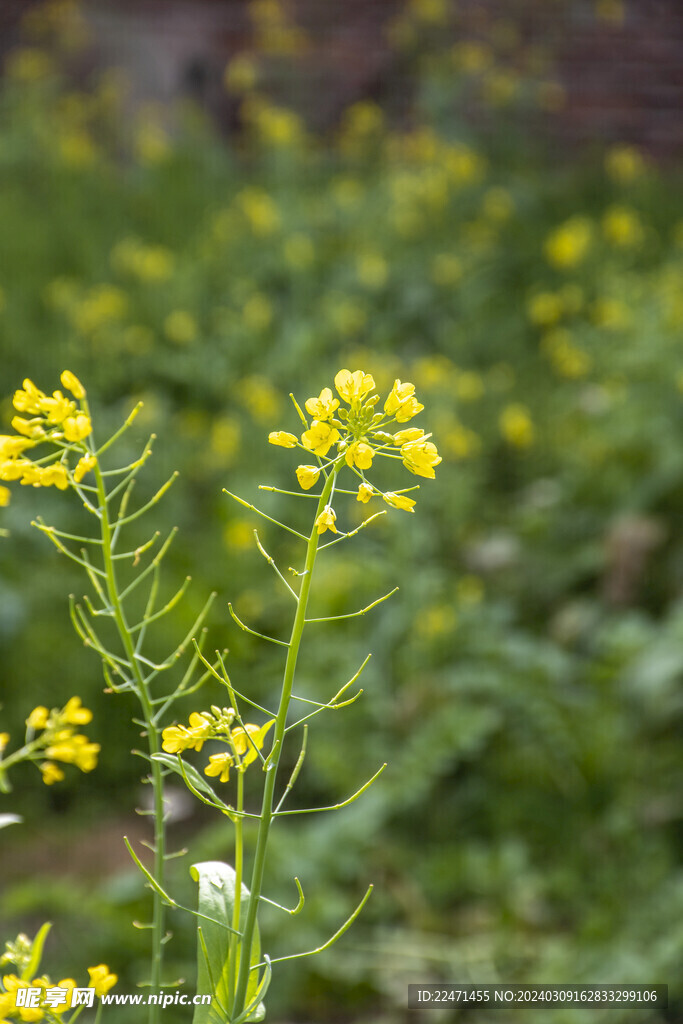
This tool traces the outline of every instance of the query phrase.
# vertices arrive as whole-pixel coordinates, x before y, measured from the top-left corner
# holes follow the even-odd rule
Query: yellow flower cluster
[[[421,428],[409,427],[391,433],[386,429],[394,424],[405,425],[425,408],[417,399],[414,384],[396,379],[381,412],[374,411],[380,400],[373,377],[362,370],[351,371],[342,368],[335,377],[336,398],[328,386],[305,402],[305,410],[313,418],[300,437],[285,431],[273,431],[269,436],[270,443],[289,448],[299,447],[317,457],[318,465],[300,464],[295,472],[301,489],[310,490],[330,467],[340,468],[345,463],[361,480],[357,493],[357,502],[366,503],[375,495],[381,495],[386,503],[395,508],[412,511],[415,501],[401,493],[383,492],[365,479],[365,472],[371,469],[376,456],[399,458],[412,474],[426,478],[434,478],[436,466],[442,461],[435,446]],[[336,533],[336,514],[329,504],[320,514],[316,522],[319,534],[329,530]],[[336,445],[336,453],[330,457],[329,452]]]
[[[99,744],[90,742],[87,736],[76,732],[75,726],[88,724],[92,719],[92,712],[83,706],[79,697],[73,696],[62,709],[49,709],[43,705],[35,707],[26,721],[28,732],[42,732],[42,736],[29,743],[31,759],[48,758],[39,765],[45,785],[50,785],[65,778],[64,773],[55,762],[73,764],[83,772],[89,772],[96,767],[98,754],[101,748]]]
[[[201,751],[204,742],[216,734],[217,729],[214,717],[209,713],[202,713],[192,712],[189,717],[189,726],[180,725],[164,728],[162,735],[162,749],[170,753],[179,753],[185,750],[190,749]],[[230,714],[230,709],[226,709],[230,723],[234,717],[234,713]]]
[[[3,976],[0,994],[0,1024],[10,1024],[5,1018],[16,1017],[23,1021],[34,1022],[57,1019],[64,1013],[71,1009],[72,992],[78,983],[72,978],[64,978],[54,985],[46,974],[28,981],[12,973]],[[110,971],[105,963],[88,968],[89,981],[88,987],[94,988],[96,997],[100,997],[108,992],[118,981],[118,976]],[[41,989],[38,1007],[29,1007],[17,1006],[17,990],[28,987]]]
[[[191,712],[187,726],[181,725],[166,727],[162,734],[162,747],[165,752],[178,754],[189,749],[200,751],[205,741],[211,739],[218,740],[229,745],[228,751],[210,755],[208,765],[204,768],[206,776],[218,776],[221,782],[228,782],[230,768],[235,767],[241,772],[255,760],[268,732],[274,723],[274,719],[261,726],[249,723],[231,728],[235,718],[235,709],[212,706],[209,712]]]
[[[57,390],[48,395],[37,388],[30,379],[23,380],[23,388],[15,391],[13,403],[17,413],[27,413],[29,418],[17,414],[12,420],[12,426],[17,433],[13,435],[0,435],[0,480],[7,482],[18,481],[22,484],[37,487],[54,486],[63,491],[70,485],[67,464],[62,460],[32,462],[25,453],[42,442],[50,441],[67,451],[73,444],[84,450],[83,440],[90,435],[92,427],[90,418],[83,404],[86,394],[82,384],[74,374],[66,369],[61,376],[61,384],[81,405]],[[77,484],[95,464],[95,457],[87,454],[80,459],[73,472],[73,478]],[[0,490],[0,505],[6,505],[9,500],[8,490],[2,486]]]

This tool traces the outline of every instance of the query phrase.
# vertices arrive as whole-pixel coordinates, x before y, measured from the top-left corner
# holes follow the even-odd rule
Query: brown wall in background
[[[638,144],[658,158],[669,159],[683,153],[683,0],[624,0],[624,23],[596,18],[594,0],[459,0],[453,5],[458,27],[454,38],[482,38],[491,22],[516,24],[521,46],[536,45],[555,53],[555,75],[565,88],[565,105],[552,119],[559,140],[575,144],[622,141]],[[130,72],[138,96],[168,99],[189,92],[207,106],[225,131],[237,125],[236,104],[226,93],[221,82],[226,61],[251,46],[251,25],[246,0],[83,0],[94,35],[94,46],[80,71],[84,74],[94,66],[116,64]],[[396,0],[285,0],[285,8],[310,37],[310,48],[292,64],[296,71],[296,102],[316,128],[332,126],[347,103],[363,98],[409,97],[412,85],[403,60],[388,45],[384,25],[402,9]],[[17,42],[19,18],[36,0],[2,0],[0,7],[0,45],[4,51]]]

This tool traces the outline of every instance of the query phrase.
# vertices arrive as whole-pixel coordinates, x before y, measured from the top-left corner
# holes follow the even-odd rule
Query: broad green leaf
[[[231,866],[222,862],[211,861],[192,865],[190,869],[191,877],[199,883],[198,910],[205,917],[199,918],[198,935],[198,963],[197,994],[210,994],[214,997],[210,1005],[200,1005],[196,1007],[192,1024],[224,1024],[228,1021],[230,972],[231,965],[229,961],[231,931],[211,921],[223,922],[228,926],[232,925],[235,896],[235,871]],[[246,1001],[247,1005],[254,999],[259,985],[259,972],[255,969],[250,976]],[[257,924],[251,951],[251,964],[256,965],[261,961],[260,940]],[[261,1001],[245,1020],[251,1022],[263,1021],[265,1015],[265,1006]],[[250,893],[244,883],[241,887],[241,905],[245,908]],[[239,961],[235,968],[235,975],[239,970]]]

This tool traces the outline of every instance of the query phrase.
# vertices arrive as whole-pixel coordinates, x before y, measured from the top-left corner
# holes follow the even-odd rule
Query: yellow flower
[[[82,772],[88,772],[94,769],[97,764],[97,757],[101,748],[99,744],[88,742],[87,737],[81,735],[74,737],[75,747],[75,752],[74,763]]]
[[[547,239],[544,248],[546,257],[550,263],[560,269],[568,269],[580,264],[586,255],[591,242],[592,230],[590,220],[583,216],[576,216],[569,219],[555,230]]]
[[[278,431],[269,433],[268,441],[272,444],[288,448],[292,448],[297,446],[298,440],[296,436],[290,433],[283,431]]]
[[[173,252],[162,246],[147,246],[134,237],[124,238],[115,245],[111,253],[111,262],[115,269],[134,275],[144,282],[157,282],[167,280],[173,273],[174,261]]]
[[[73,442],[77,442],[83,439],[89,435],[92,429],[90,418],[86,415],[81,413],[73,417],[69,417],[63,421],[63,425],[64,435],[67,441]]]
[[[393,493],[395,492],[388,492],[383,495],[383,500],[392,507],[398,509],[412,512],[414,511],[415,501],[404,495]]]
[[[251,723],[246,723],[244,727],[239,726],[231,730],[230,737],[237,753],[241,758],[241,765],[246,767],[256,759],[258,750],[262,749],[268,732],[276,720],[272,719],[261,727]]]
[[[26,412],[34,415],[40,412],[40,403],[46,397],[44,393],[37,388],[30,379],[23,380],[23,390],[17,390],[14,395],[13,402],[15,409],[19,412]]]
[[[37,439],[43,437],[45,433],[40,419],[36,418],[29,420],[18,416],[14,416],[11,422],[12,427],[19,433],[31,439]]]
[[[320,471],[317,467],[306,465],[300,465],[296,471],[298,481],[303,490],[308,490],[314,486],[318,479]]]
[[[9,488],[0,485],[0,507],[4,507],[8,506],[10,501],[11,495]]]
[[[190,748],[201,752],[203,744],[213,733],[213,723],[201,714],[196,712],[192,712],[189,717],[189,725],[187,730],[191,739]]]
[[[183,725],[166,727],[162,733],[162,749],[169,753],[178,753],[190,747],[192,742],[187,730]]]
[[[411,0],[410,8],[417,19],[426,23],[437,25],[441,25],[448,22],[450,13],[450,4],[445,0]]]
[[[379,290],[385,285],[388,278],[388,266],[386,261],[380,254],[368,252],[358,257],[356,268],[357,275],[359,280],[362,285],[371,290]]]
[[[47,420],[48,424],[61,424],[67,416],[73,416],[76,411],[74,403],[63,396],[61,392],[55,391],[52,397],[46,397],[40,401],[40,410]]]
[[[585,376],[591,367],[591,359],[587,353],[573,344],[571,333],[561,328],[556,328],[545,335],[542,340],[541,347],[548,355],[556,371],[567,378],[579,378]]]
[[[192,343],[196,338],[198,333],[198,329],[196,321],[190,313],[184,310],[175,310],[168,314],[164,321],[164,332],[169,339],[176,344],[183,345]]]
[[[6,68],[6,74],[19,81],[28,82],[36,81],[47,77],[53,69],[53,63],[49,55],[43,51],[34,47],[23,47],[10,53]]]
[[[10,1014],[15,1012],[15,997],[14,992],[0,992],[0,1024],[10,1024],[10,1021],[5,1018]]]
[[[75,696],[69,699],[62,712],[61,717],[64,722],[75,725],[87,724],[91,721],[93,716],[91,711],[83,706],[80,697]]]
[[[438,454],[436,446],[427,439],[405,443],[401,448],[401,454],[404,464],[411,473],[427,478],[435,478],[434,467],[441,463],[442,459]]]
[[[646,167],[645,161],[641,152],[635,147],[627,145],[617,145],[610,149],[605,158],[605,165],[607,173],[612,179],[620,184],[628,184],[642,176]]]
[[[596,18],[606,22],[618,25],[622,25],[625,18],[625,12],[623,0],[596,0],[595,9]]]
[[[224,783],[229,781],[229,769],[233,766],[234,762],[233,756],[227,752],[210,755],[209,759],[209,764],[205,767],[204,771],[207,776],[220,776],[219,781]]]
[[[453,48],[452,55],[457,68],[466,74],[478,74],[487,69],[494,63],[495,57],[489,44],[471,40],[456,44]]]
[[[335,524],[336,520],[336,514],[329,504],[317,518],[315,523],[319,535],[323,533],[328,529],[335,533],[337,532]]]
[[[82,735],[67,735],[46,749],[46,757],[65,763],[73,763],[84,772],[89,772],[95,768],[97,761],[97,755],[101,749],[99,744],[89,742],[86,736]]]
[[[505,440],[516,447],[523,448],[529,447],[533,443],[534,437],[534,427],[528,409],[521,404],[509,404],[502,412],[500,418],[500,428]]]
[[[36,467],[39,473],[37,484],[39,486],[50,486],[55,485],[57,489],[64,490],[68,488],[68,479],[66,467],[60,463],[54,463],[45,467]]]
[[[43,781],[46,785],[51,785],[57,782],[62,781],[65,777],[65,772],[52,762],[48,761],[40,765],[40,769]]]
[[[393,443],[397,446],[402,446],[407,443],[416,441],[424,437],[424,431],[420,428],[408,428],[393,434]]]
[[[49,709],[43,706],[37,706],[30,714],[26,721],[27,726],[35,730],[41,730],[46,727],[49,716]]]
[[[109,324],[119,321],[125,316],[128,304],[126,295],[120,288],[107,284],[100,284],[89,289],[79,302],[75,303],[66,310],[75,328],[79,331],[86,334],[92,334]]]
[[[256,86],[258,75],[258,66],[255,61],[249,54],[241,53],[234,57],[227,65],[225,69],[223,79],[225,87],[234,92],[248,92]]]
[[[0,460],[13,458],[20,454],[28,448],[34,446],[32,441],[24,437],[19,437],[12,435],[0,435]]]
[[[362,482],[359,487],[356,501],[363,503],[367,503],[374,494],[374,488],[366,482]]]
[[[170,753],[177,753],[186,749],[194,749],[201,752],[203,744],[213,733],[213,724],[207,717],[197,712],[192,712],[189,717],[189,726],[171,726],[164,729],[162,733],[162,749]]]
[[[549,326],[554,324],[559,320],[562,315],[564,307],[561,298],[556,294],[549,292],[541,292],[532,297],[527,304],[527,310],[529,318],[532,323],[541,326]]]
[[[242,190],[237,197],[237,201],[241,207],[255,235],[265,236],[271,234],[280,227],[281,219],[278,207],[268,193],[258,188],[249,187]]]
[[[415,396],[415,388],[414,384],[407,382],[402,383],[398,378],[394,383],[392,390],[385,403],[384,408],[385,413],[390,416],[395,416],[397,422],[406,422],[423,410],[424,406],[418,402]]]
[[[86,391],[79,379],[69,370],[64,370],[61,375],[60,380],[63,386],[74,395],[74,397],[80,400],[86,396]]]
[[[626,248],[636,246],[642,241],[644,233],[643,226],[638,213],[629,207],[615,205],[610,207],[605,214],[602,221],[602,226],[605,236],[609,242],[618,247]]]
[[[350,468],[354,465],[363,470],[371,468],[374,452],[370,445],[362,441],[355,441],[350,445],[345,454],[346,463]]]
[[[612,330],[616,330],[622,328],[628,324],[630,317],[629,311],[627,306],[619,300],[605,296],[597,298],[591,309],[591,319],[599,326]]]
[[[245,550],[251,548],[254,538],[253,524],[245,520],[237,520],[227,524],[223,534],[226,545],[237,550]]]
[[[324,457],[327,453],[332,445],[340,436],[338,430],[325,422],[314,420],[309,430],[305,431],[301,437],[301,441],[304,447],[320,457]]]
[[[16,993],[19,988],[42,987],[40,983],[42,979],[35,979],[30,983],[12,974],[4,976],[2,980],[5,994],[0,996],[0,1012],[14,1015],[17,1013],[22,1021],[38,1021],[43,1019],[45,1013],[40,1009],[30,1009],[16,1008]]]
[[[66,1002],[60,1007],[53,1008],[55,1013],[60,1014],[71,1008],[72,993],[74,988],[77,987],[77,982],[71,978],[64,978],[59,981],[57,986],[61,989],[66,989]]]
[[[351,405],[362,400],[367,394],[375,389],[375,382],[371,374],[365,374],[361,369],[352,373],[347,369],[341,369],[335,377],[335,386],[342,399]]]
[[[95,467],[97,461],[95,456],[88,455],[80,458],[74,470],[73,476],[76,483],[80,483],[85,475]]]
[[[332,392],[330,388],[324,388],[321,392],[318,398],[312,397],[307,400],[305,404],[306,411],[318,421],[324,421],[334,414],[339,405],[339,400],[333,397]]]
[[[94,967],[87,968],[90,979],[90,986],[94,987],[96,996],[100,997],[105,994],[115,985],[118,980],[118,976],[109,972],[109,967],[105,964],[101,964]]]
[[[6,732],[2,732],[0,735],[0,756],[4,752],[9,742],[10,738],[10,734]]]

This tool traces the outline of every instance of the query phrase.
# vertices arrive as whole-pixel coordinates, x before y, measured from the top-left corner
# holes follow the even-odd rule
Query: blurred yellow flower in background
[[[644,237],[644,228],[640,217],[636,210],[625,206],[614,205],[607,210],[602,219],[602,229],[607,241],[618,247],[629,248],[639,245]]]
[[[547,237],[544,247],[546,258],[551,265],[563,270],[573,268],[583,261],[588,252],[592,237],[592,226],[590,220],[586,217],[577,215],[568,219]]]
[[[621,144],[610,147],[605,157],[605,168],[608,175],[615,182],[623,185],[633,183],[642,177],[646,169],[646,161],[641,151],[635,146]]]
[[[502,435],[507,442],[517,448],[526,448],[533,444],[535,433],[534,426],[528,409],[520,403],[512,403],[504,408],[500,417],[500,427]]]

